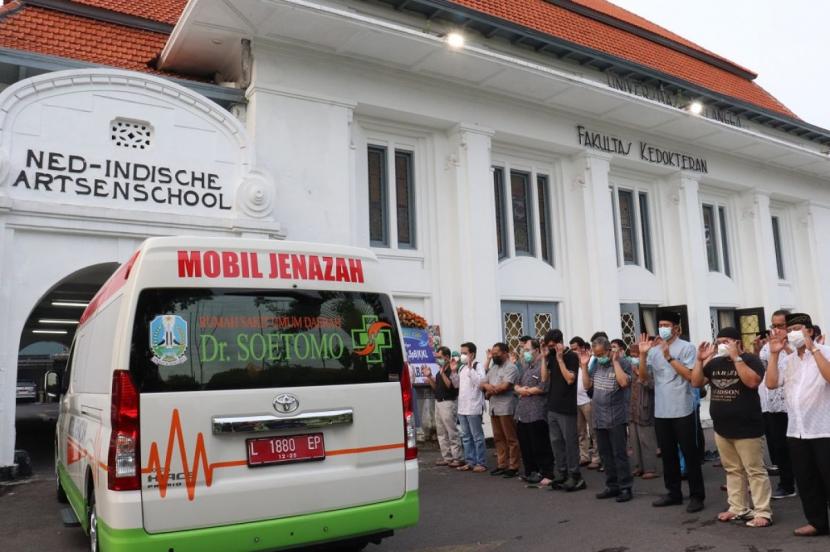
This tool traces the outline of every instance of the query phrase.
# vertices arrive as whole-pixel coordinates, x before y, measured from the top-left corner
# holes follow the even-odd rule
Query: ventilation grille
[[[118,147],[130,149],[147,149],[152,145],[153,131],[152,127],[149,123],[129,120],[119,118],[111,121],[111,141]]]

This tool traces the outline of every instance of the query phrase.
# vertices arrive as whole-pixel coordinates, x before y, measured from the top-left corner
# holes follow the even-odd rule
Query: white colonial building
[[[755,74],[603,0],[213,0],[120,2],[111,0],[7,1],[0,16],[0,156],[0,467],[12,464],[14,389],[19,351],[39,340],[70,340],[72,329],[53,322],[73,319],[72,303],[83,303],[146,236],[177,234],[251,235],[372,247],[386,267],[397,301],[439,326],[445,344],[471,340],[483,346],[560,326],[568,337],[603,330],[630,340],[640,331],[655,332],[655,308],[672,305],[683,314],[691,340],[709,339],[718,326],[738,325],[749,344],[776,308],[803,308],[819,323],[830,324],[830,132],[803,121],[754,83]]]

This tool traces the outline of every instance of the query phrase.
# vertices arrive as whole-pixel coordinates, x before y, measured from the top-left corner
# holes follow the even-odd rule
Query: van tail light
[[[417,458],[417,438],[415,423],[415,418],[413,408],[413,389],[411,382],[408,363],[404,363],[400,379],[401,391],[403,406],[404,427],[405,449],[405,460],[412,460]]]
[[[129,372],[125,370],[117,370],[113,372],[112,385],[111,420],[111,434],[108,455],[108,489],[116,491],[140,490],[141,486],[139,452],[139,395],[131,379]]]

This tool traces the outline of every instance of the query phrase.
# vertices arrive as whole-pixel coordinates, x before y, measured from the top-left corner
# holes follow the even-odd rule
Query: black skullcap
[[[737,328],[731,327],[724,327],[717,333],[717,338],[727,338],[739,341],[741,338],[740,333]]]
[[[812,323],[811,318],[808,314],[804,313],[791,313],[786,315],[786,325],[790,326],[798,324],[809,328],[813,327]]]
[[[657,314],[657,319],[658,323],[665,321],[670,322],[675,325],[681,325],[681,318],[680,314],[674,311],[669,310],[665,309],[658,309]]]

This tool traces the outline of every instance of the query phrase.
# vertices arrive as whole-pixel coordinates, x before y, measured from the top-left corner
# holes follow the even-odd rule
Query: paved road
[[[587,475],[589,490],[570,494],[527,488],[517,480],[507,480],[435,467],[436,452],[424,449],[421,453],[421,473],[422,519],[417,527],[402,531],[379,546],[370,546],[366,552],[488,552],[565,550],[575,552],[825,552],[830,551],[830,537],[802,541],[790,536],[791,529],[803,523],[798,499],[789,499],[775,502],[776,525],[768,529],[754,529],[717,523],[713,518],[724,504],[725,497],[719,488],[724,472],[708,464],[704,467],[709,496],[706,509],[702,513],[690,515],[682,508],[656,510],[650,506],[650,501],[663,490],[660,480],[637,482],[635,500],[626,504],[596,500],[592,494],[601,489],[602,475],[591,471]],[[35,477],[28,483],[0,488],[0,549],[18,552],[53,550],[72,552],[85,550],[85,539],[79,528],[64,528],[60,521],[58,504],[54,500],[51,459],[52,422],[33,406],[34,414],[18,425],[19,440],[34,445]],[[27,428],[25,438],[21,433],[21,427]]]

